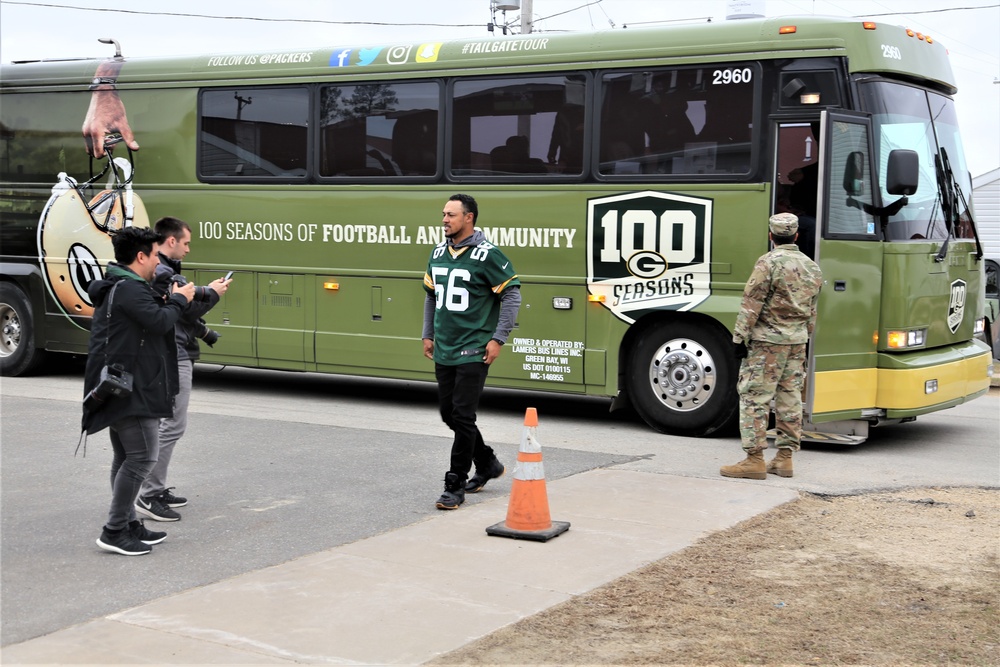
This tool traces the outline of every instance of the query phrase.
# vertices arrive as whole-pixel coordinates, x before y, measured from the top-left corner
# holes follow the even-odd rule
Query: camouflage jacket
[[[822,282],[822,274],[819,266],[799,251],[797,246],[792,243],[778,246],[758,259],[745,287],[732,341],[748,343],[752,340],[776,344],[795,344],[806,343],[812,334],[816,317],[816,305]]]

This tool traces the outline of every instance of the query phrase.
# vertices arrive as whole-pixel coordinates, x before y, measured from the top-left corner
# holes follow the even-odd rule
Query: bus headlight
[[[974,326],[974,335],[979,335],[985,333],[986,318],[984,317],[976,320]]]
[[[887,332],[887,344],[890,349],[905,349],[923,346],[925,344],[927,328],[904,331],[891,331]]]

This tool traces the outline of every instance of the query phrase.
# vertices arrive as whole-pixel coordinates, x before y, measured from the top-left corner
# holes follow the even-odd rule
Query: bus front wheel
[[[17,376],[27,373],[41,361],[45,352],[36,348],[34,340],[33,318],[28,300],[20,288],[10,283],[0,283],[0,376]]]
[[[651,426],[661,432],[687,436],[707,436],[734,425],[737,417],[738,405],[735,388],[737,366],[729,336],[721,327],[689,321],[674,321],[653,326],[640,333],[632,348],[628,363],[627,388],[631,403],[641,417]]]

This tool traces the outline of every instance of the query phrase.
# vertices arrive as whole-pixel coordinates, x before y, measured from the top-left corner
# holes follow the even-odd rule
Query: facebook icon
[[[337,51],[335,50],[331,55],[329,63],[330,67],[343,67],[349,65],[350,57],[352,50],[348,48]]]

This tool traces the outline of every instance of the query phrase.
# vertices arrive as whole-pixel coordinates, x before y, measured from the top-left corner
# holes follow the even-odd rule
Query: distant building
[[[972,197],[976,223],[987,261],[986,272],[986,284],[987,308],[991,322],[989,333],[993,342],[993,355],[995,360],[1000,360],[1000,283],[1000,269],[997,265],[1000,261],[1000,169],[995,169],[973,179],[973,192]],[[991,386],[1000,386],[1000,372],[995,371],[991,381]],[[999,365],[993,364],[996,368],[1000,369]]]
[[[1000,169],[995,169],[973,179],[972,203],[975,213],[975,219],[986,257],[1000,261]]]

